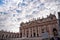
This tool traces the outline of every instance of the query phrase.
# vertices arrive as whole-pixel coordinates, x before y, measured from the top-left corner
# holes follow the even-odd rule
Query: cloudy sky
[[[14,32],[18,32],[19,30],[20,24],[22,21],[25,22],[29,20],[32,20],[32,18],[40,18],[38,17],[42,18],[42,16],[46,17],[46,15],[49,15],[51,13],[56,15],[59,10],[60,12],[60,0],[0,0],[0,30],[2,30]]]

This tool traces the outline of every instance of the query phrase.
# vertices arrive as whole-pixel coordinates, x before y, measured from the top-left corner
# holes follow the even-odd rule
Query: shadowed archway
[[[56,28],[53,28],[53,34],[54,36],[58,36],[58,32]]]

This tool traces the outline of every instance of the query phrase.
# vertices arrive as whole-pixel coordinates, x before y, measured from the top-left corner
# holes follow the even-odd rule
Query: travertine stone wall
[[[19,32],[22,33],[22,38],[25,37],[29,37],[27,38],[34,37],[40,37],[41,38],[43,34],[47,32],[49,37],[53,37],[54,35],[53,36],[53,31],[54,27],[58,32],[58,23],[55,15],[50,14],[47,18],[44,18],[31,21],[24,23],[22,22],[20,26],[22,27],[20,27],[20,31],[21,31],[23,32]],[[23,30],[24,30],[25,31],[23,31]],[[24,33],[25,33],[25,34],[24,35]]]

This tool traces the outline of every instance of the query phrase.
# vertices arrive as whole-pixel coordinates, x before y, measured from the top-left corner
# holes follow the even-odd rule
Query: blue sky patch
[[[5,0],[0,0],[0,5],[3,5],[5,3],[3,1]]]
[[[21,6],[27,6],[27,4],[26,3],[22,3]]]
[[[18,6],[19,7],[25,7],[29,4],[27,4],[23,2],[21,4],[19,1]]]

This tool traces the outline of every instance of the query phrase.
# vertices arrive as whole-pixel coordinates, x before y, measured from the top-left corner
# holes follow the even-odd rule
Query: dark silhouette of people
[[[58,37],[53,37],[49,40],[60,40],[60,38]]]
[[[50,40],[54,40],[53,36]]]

